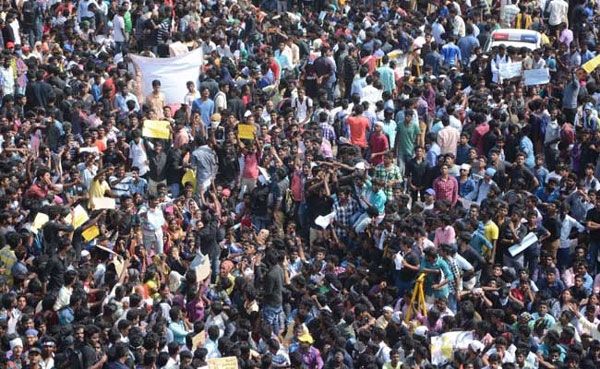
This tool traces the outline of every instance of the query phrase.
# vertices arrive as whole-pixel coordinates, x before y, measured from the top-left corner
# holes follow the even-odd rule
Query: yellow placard
[[[194,352],[197,348],[202,347],[204,346],[206,339],[206,335],[204,330],[203,330],[192,338],[192,348]]]
[[[591,73],[600,65],[600,55],[599,55],[590,60],[584,64],[583,63],[582,67],[586,72]]]
[[[81,226],[90,219],[85,209],[80,205],[79,205],[74,209],[73,214],[73,226],[76,228],[82,227]]]
[[[91,227],[82,232],[82,237],[88,242],[94,239],[100,235],[100,231],[98,227],[95,225]]]
[[[256,137],[254,137],[255,133],[255,127],[252,125],[242,124],[238,124],[238,138],[241,139],[248,139],[252,140]]]
[[[209,359],[207,360],[208,368],[211,369],[237,369],[238,367],[237,359],[234,355],[229,357]]]
[[[42,228],[49,220],[49,218],[47,214],[41,213],[37,213],[37,214],[34,220],[32,227],[36,232]]]
[[[142,136],[151,138],[166,139],[170,139],[170,122],[166,121],[146,120],[143,125]]]
[[[115,199],[107,197],[100,197],[98,198],[92,198],[91,201],[93,209],[96,210],[109,209],[114,210],[116,207],[116,203]]]

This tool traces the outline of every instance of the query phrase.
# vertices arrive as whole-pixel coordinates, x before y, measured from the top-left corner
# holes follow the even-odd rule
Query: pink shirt
[[[252,154],[245,154],[245,163],[242,177],[246,179],[256,179],[259,177],[258,160],[258,153],[254,153]]]
[[[455,239],[456,237],[454,228],[451,226],[447,226],[444,228],[440,227],[435,230],[434,246],[438,247],[442,244],[451,244],[455,243]]]

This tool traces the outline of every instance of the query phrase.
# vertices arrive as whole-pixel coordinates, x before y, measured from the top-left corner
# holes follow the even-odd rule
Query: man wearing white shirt
[[[94,12],[88,9],[90,4],[94,4],[98,6],[97,2],[94,0],[83,0],[79,2],[77,12],[77,21],[80,25],[82,21],[87,20],[91,22],[89,23],[92,23],[94,16]]]
[[[125,24],[124,15],[126,12],[126,7],[120,7],[117,14],[114,17],[112,21],[113,23],[113,36],[115,43],[115,54],[121,53],[126,54],[127,48],[126,49],[127,36],[125,30]]]
[[[549,6],[549,14],[548,23],[550,26],[550,31],[558,37],[558,33],[560,24],[564,23],[568,25],[568,17],[567,17],[569,5],[567,1],[563,0],[551,0]]]
[[[452,22],[454,30],[454,35],[458,36],[460,38],[465,36],[466,34],[466,30],[465,23],[461,16],[458,13],[455,7],[451,7],[449,11],[450,15],[451,22]]]
[[[373,79],[371,76],[367,76],[366,79],[367,86],[362,89],[362,96],[361,103],[365,101],[369,102],[369,110],[374,112],[376,108],[376,103],[381,100],[382,100],[382,96],[383,90],[374,86]]]

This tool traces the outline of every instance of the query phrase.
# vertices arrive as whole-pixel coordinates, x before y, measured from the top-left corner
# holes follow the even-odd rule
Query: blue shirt
[[[214,113],[214,102],[212,99],[208,99],[204,102],[201,98],[195,100],[192,104],[192,113],[196,112],[196,111],[200,112],[201,117],[203,122],[208,129],[211,123],[210,122],[210,118]]]
[[[472,35],[468,35],[463,37],[459,40],[457,45],[459,48],[462,55],[462,58],[461,58],[463,66],[467,66],[470,64],[470,60],[471,54],[473,49],[480,46],[478,39]]]
[[[472,147],[468,144],[464,145],[459,144],[457,147],[456,160],[457,161],[455,161],[457,165],[460,165],[464,163],[468,163],[469,159],[469,151]]]
[[[447,44],[442,47],[441,54],[444,59],[444,65],[451,67],[453,66],[457,66],[456,60],[462,60],[461,50],[455,45],[451,43]]]
[[[460,177],[456,177],[457,181],[459,185],[459,187],[458,192],[460,197],[464,197],[466,196],[474,190],[475,190],[475,183],[472,179],[468,178],[467,179],[464,183],[460,181]]]
[[[519,149],[524,153],[526,154],[526,158],[525,162],[526,166],[530,169],[533,169],[535,165],[535,160],[534,149],[533,144],[530,138],[526,136],[524,136],[521,140],[519,145]]]

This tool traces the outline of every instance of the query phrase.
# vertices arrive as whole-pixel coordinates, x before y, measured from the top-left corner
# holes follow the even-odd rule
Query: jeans
[[[267,216],[263,216],[253,215],[252,218],[252,223],[255,228],[257,232],[263,229],[267,229],[270,225],[271,223],[271,219]]]
[[[525,266],[528,268],[530,275],[534,275],[533,274],[539,262],[540,251],[539,247],[540,246],[536,244],[531,246],[523,252]]]
[[[266,305],[263,309],[263,318],[266,323],[270,325],[275,335],[279,335],[280,331],[284,326],[284,319],[283,308],[280,306],[276,306]]]
[[[115,54],[122,53],[122,55],[126,55],[127,53],[127,43],[124,41],[120,42],[116,42],[115,40]]]
[[[590,258],[589,273],[592,275],[596,274],[598,270],[598,254],[600,247],[600,240],[590,240],[588,254],[589,252]]]
[[[181,185],[178,183],[174,183],[168,186],[171,193],[171,198],[173,198],[174,199],[178,197],[180,193],[180,189]]]
[[[393,274],[394,283],[398,290],[398,296],[402,297],[408,291],[412,291],[414,287],[415,283],[415,281],[404,281],[400,279],[398,270],[397,272],[396,270]]]
[[[455,313],[457,312],[458,304],[458,303],[455,291],[448,294],[448,308]]]
[[[559,248],[557,252],[557,266],[560,272],[562,272],[567,269],[571,259],[571,251],[570,247],[565,247],[567,248]]]

